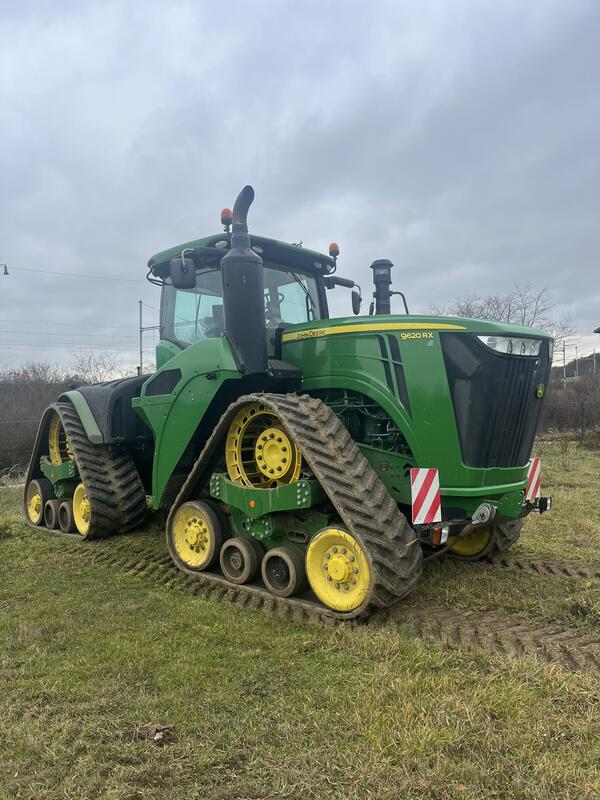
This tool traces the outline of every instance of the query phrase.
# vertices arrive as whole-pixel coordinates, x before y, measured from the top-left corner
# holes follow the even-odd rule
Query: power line
[[[65,349],[74,350],[72,349],[81,350],[90,349],[104,351],[109,351],[114,350],[124,352],[135,352],[135,348],[128,346],[121,346],[117,344],[104,343],[68,342],[60,342],[44,344],[40,344],[16,342],[8,341],[1,343],[13,349],[64,351]]]
[[[77,339],[77,332],[67,332],[63,333],[56,331],[50,331],[46,332],[38,331],[29,331],[25,332],[19,332],[19,335],[29,336],[34,335],[39,335],[43,334],[44,337],[69,337],[72,339]],[[107,334],[95,333],[92,335],[96,338],[108,338],[113,339],[115,338],[114,334]],[[136,335],[128,334],[120,334],[118,339],[137,339]],[[0,330],[0,334],[14,335],[16,331],[12,330]]]
[[[49,325],[62,327],[64,326],[82,328],[86,329],[91,327],[100,328],[108,328],[113,329],[117,328],[127,330],[135,328],[135,324],[124,326],[116,326],[111,324],[99,325],[90,324],[83,322],[79,323],[53,322],[41,321],[36,319],[33,324],[42,325]],[[31,324],[31,318],[24,320],[20,320],[0,319],[0,323],[7,324],[22,324],[27,325]]]
[[[146,280],[126,278],[116,276],[96,275],[81,273],[74,273],[59,271],[53,271],[34,268],[27,268],[8,266],[9,270],[42,274],[46,274],[54,276],[77,278],[82,278],[99,280],[124,282],[133,283],[146,283]]]

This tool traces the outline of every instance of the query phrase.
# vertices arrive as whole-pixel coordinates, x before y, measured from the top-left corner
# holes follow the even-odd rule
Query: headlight
[[[500,336],[478,336],[477,338],[487,347],[499,353],[509,354],[523,356],[537,356],[540,350],[541,340],[529,338],[510,337]]]

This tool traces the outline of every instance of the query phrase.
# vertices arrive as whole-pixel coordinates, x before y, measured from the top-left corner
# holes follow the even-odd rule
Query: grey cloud
[[[597,284],[600,104],[596,88],[600,7],[594,2],[482,3],[310,2],[180,3],[149,2],[138,8],[116,3],[1,4],[0,100],[4,112],[1,131],[0,262],[84,273],[99,272],[143,279],[145,261],[156,250],[218,229],[218,209],[231,203],[240,185],[252,181],[258,193],[251,223],[258,232],[324,249],[333,238],[342,244],[341,269],[368,287],[368,265],[375,256],[394,259],[397,277],[416,311],[465,291],[500,290],[523,278],[551,286],[584,335],[600,323]],[[68,321],[72,324],[128,326],[135,336],[137,298],[156,306],[157,294],[151,286],[15,274],[0,280],[0,317],[35,321]],[[116,336],[114,341],[133,350],[128,359],[135,362],[135,341]],[[337,312],[346,312],[349,299],[342,294],[333,304]],[[65,347],[51,350],[46,337],[44,353],[65,359]],[[13,362],[36,352],[32,349],[11,353]],[[91,326],[81,341],[93,339]],[[27,341],[42,341],[38,332]]]

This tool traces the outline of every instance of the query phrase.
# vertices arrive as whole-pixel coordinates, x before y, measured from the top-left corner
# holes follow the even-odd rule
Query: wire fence
[[[554,396],[550,396],[546,401],[539,430],[543,433],[578,433],[583,440],[589,433],[600,431],[600,397],[576,399],[563,399],[557,392]]]

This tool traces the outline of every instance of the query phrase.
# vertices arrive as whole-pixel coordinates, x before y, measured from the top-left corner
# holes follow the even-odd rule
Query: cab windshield
[[[224,329],[224,321],[221,274],[219,269],[205,269],[197,272],[196,287],[188,290],[175,289],[171,284],[165,282],[162,297],[162,314],[161,337],[175,342],[185,347],[200,340],[222,336]],[[314,278],[302,272],[290,271],[278,266],[265,264],[263,268],[265,313],[269,351],[273,355],[276,328],[282,326],[321,319],[317,286]]]

